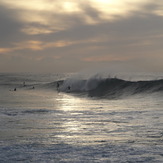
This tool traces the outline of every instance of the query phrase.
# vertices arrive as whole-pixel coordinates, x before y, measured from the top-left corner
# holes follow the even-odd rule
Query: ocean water
[[[34,74],[26,73],[12,74],[0,73],[0,162],[5,163],[11,162],[14,163],[19,162],[54,163],[85,163],[99,163],[103,162],[110,163],[135,163],[139,162],[144,163],[163,163],[163,74],[141,74],[129,76],[125,74],[121,76],[115,77],[96,75],[89,75],[89,77],[84,77],[80,75],[66,74]],[[60,86],[57,88],[57,83]]]

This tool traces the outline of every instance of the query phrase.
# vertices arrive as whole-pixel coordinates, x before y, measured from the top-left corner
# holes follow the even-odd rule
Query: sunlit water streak
[[[34,90],[22,88],[17,90],[16,92],[10,91],[6,88],[1,88],[2,92],[0,102],[0,162],[152,162],[163,162],[163,102],[160,92],[150,95],[141,94],[130,97],[119,99],[114,99],[110,100],[76,95],[69,93],[58,92],[54,90],[40,88],[36,86]]]

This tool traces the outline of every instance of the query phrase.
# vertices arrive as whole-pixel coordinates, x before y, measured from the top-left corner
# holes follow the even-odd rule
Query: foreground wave
[[[68,93],[79,94],[86,94],[91,97],[100,97],[113,98],[117,98],[125,96],[138,94],[141,93],[150,93],[163,91],[163,79],[159,80],[141,81],[128,81],[116,78],[107,78],[103,79],[99,78],[93,78],[95,79],[81,80],[74,79],[70,79],[63,81],[59,81],[60,86],[59,91]]]

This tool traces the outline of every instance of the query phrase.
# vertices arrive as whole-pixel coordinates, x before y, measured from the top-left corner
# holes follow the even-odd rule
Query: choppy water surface
[[[56,85],[52,82],[58,80],[58,77],[53,76],[49,85],[48,81],[39,76],[35,79],[34,76],[16,76],[16,80],[12,81],[12,85],[4,78],[3,83],[0,87],[1,92],[0,97],[0,162],[149,162],[159,162],[163,162],[163,103],[162,92],[145,93],[145,92],[118,98],[110,99],[94,96],[88,96],[82,93],[60,92],[56,92]],[[24,80],[26,80],[27,87],[22,87],[21,85]],[[15,87],[17,87],[17,91],[9,91]],[[8,77],[11,81],[11,77],[8,73]],[[34,85],[36,89],[31,89]],[[6,84],[4,87],[4,79]]]

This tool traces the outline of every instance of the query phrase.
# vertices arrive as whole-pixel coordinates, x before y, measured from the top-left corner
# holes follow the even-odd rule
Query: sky
[[[53,73],[68,72],[77,72],[86,69],[91,69],[106,68],[111,71],[127,71],[150,72],[163,72],[163,0],[30,0],[26,1],[18,0],[0,0],[0,72],[46,72]]]

